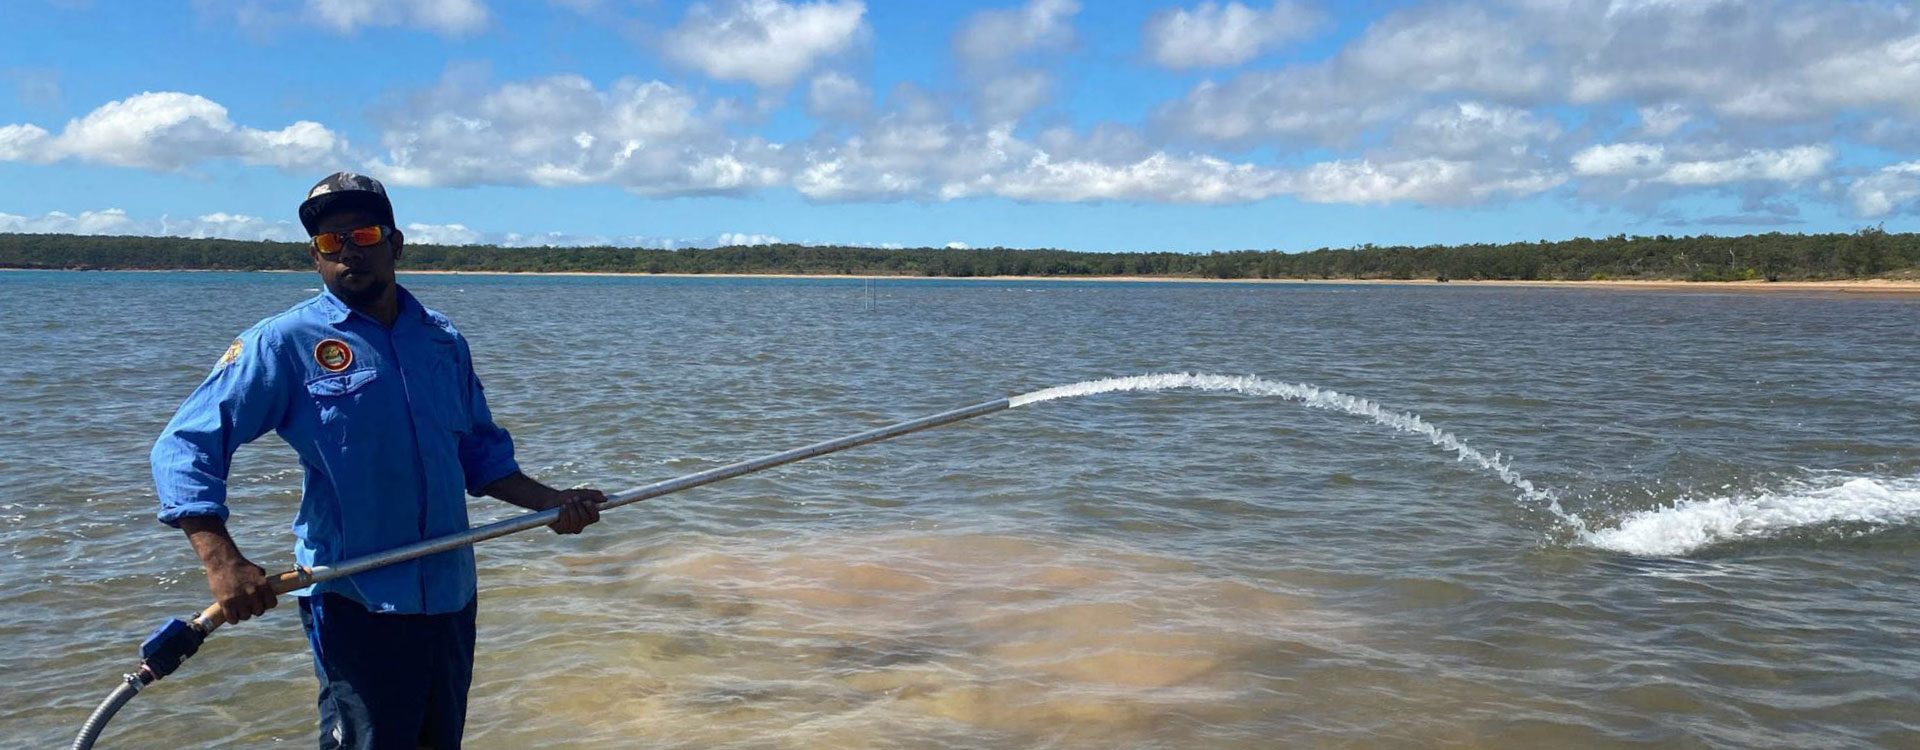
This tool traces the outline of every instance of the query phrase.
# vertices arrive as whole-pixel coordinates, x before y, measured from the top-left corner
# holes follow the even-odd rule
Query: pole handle
[[[312,576],[311,570],[303,567],[298,567],[269,577],[270,586],[276,597],[310,585]],[[194,618],[191,624],[204,633],[209,633],[220,626],[229,623],[219,603],[215,602]]]

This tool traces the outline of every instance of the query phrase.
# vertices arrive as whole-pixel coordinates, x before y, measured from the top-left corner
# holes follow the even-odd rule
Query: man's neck
[[[365,305],[354,305],[349,303],[350,309],[367,316],[387,327],[391,327],[397,318],[399,305],[396,288],[390,285],[384,294],[378,299]]]

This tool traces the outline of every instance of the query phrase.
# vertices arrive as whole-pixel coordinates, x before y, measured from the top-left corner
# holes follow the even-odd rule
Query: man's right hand
[[[236,623],[260,615],[277,604],[277,599],[265,570],[246,559],[231,539],[223,519],[216,516],[198,516],[179,519],[180,528],[184,531],[203,565],[213,597],[221,609],[225,622]]]
[[[209,586],[215,600],[220,606],[225,620],[230,623],[240,622],[263,614],[277,605],[277,597],[264,569],[241,557],[236,557],[232,563],[209,564],[206,569]]]

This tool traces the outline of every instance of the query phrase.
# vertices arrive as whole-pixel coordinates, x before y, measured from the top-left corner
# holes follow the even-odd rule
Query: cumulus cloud
[[[459,223],[439,224],[420,223],[409,223],[402,227],[406,241],[415,244],[442,245],[467,245],[480,244],[483,234]]]
[[[1075,36],[1071,21],[1080,8],[1076,0],[1031,0],[1020,7],[980,11],[970,15],[953,37],[953,48],[974,115],[990,127],[1013,123],[1047,103],[1056,92],[1055,74],[1036,65],[1057,61],[1074,44]]]
[[[1655,180],[1674,184],[1701,186],[1753,181],[1800,182],[1823,176],[1835,156],[1832,147],[1820,145],[1766,150],[1754,150],[1730,158],[1697,160],[1674,163]]]
[[[55,211],[34,217],[0,212],[0,233],[19,233],[142,236],[161,236],[226,239],[251,241],[304,242],[307,238],[299,224],[290,220],[271,220],[243,214],[218,212],[189,217],[138,218],[117,207],[71,213]],[[597,246],[666,249],[776,244],[782,241],[777,235],[741,232],[725,232],[710,236],[670,237],[639,235],[596,235],[561,232],[494,232],[477,230],[460,223],[435,224],[415,222],[402,226],[409,244],[446,245],[491,245],[505,247],[586,247]]]
[[[850,76],[835,72],[828,72],[814,76],[807,87],[806,111],[812,117],[834,120],[856,120],[864,118],[871,106],[872,94],[864,85]]]
[[[485,184],[558,186],[611,183],[650,197],[738,192],[777,184],[782,177],[780,146],[758,138],[735,139],[725,134],[722,107],[702,107],[691,94],[662,82],[624,79],[603,92],[583,77],[567,75],[510,83],[474,98],[459,91],[437,91],[388,116],[382,142],[388,153],[367,168],[397,186],[454,186]]]
[[[1223,5],[1210,1],[1191,8],[1172,8],[1157,13],[1147,21],[1142,33],[1144,46],[1150,59],[1166,67],[1177,69],[1239,65],[1285,43],[1306,37],[1323,23],[1319,14],[1300,2],[1281,0],[1266,10],[1256,10],[1238,2],[1230,2]]]
[[[1027,69],[1009,72],[988,78],[976,87],[974,112],[986,123],[1001,123],[1015,121],[1046,103],[1053,95],[1054,79],[1051,74],[1040,70]]]
[[[351,33],[362,27],[397,26],[411,26],[450,36],[464,35],[483,29],[488,20],[488,10],[477,0],[306,0],[305,9],[308,17],[341,33]]]
[[[1070,19],[1081,9],[1076,0],[1031,0],[1019,8],[976,12],[966,21],[953,40],[954,51],[963,63],[977,67],[992,67],[1010,63],[1020,56],[1039,50],[1064,48],[1072,44],[1075,38]]]
[[[753,246],[779,244],[782,240],[777,236],[761,234],[728,232],[719,235],[715,240],[716,246]]]
[[[230,22],[255,35],[266,37],[288,29],[303,31],[316,27],[345,36],[366,28],[385,27],[414,28],[449,37],[459,37],[482,31],[490,21],[490,13],[482,0],[301,0],[294,2],[279,0],[192,0],[200,18],[213,21]]]
[[[1571,166],[1575,174],[1586,176],[1650,176],[1658,173],[1664,166],[1665,148],[1655,144],[1637,143],[1595,144],[1582,150],[1572,156]]]
[[[1316,164],[1287,177],[1285,190],[1309,202],[1332,203],[1377,204],[1404,201],[1433,205],[1462,205],[1482,202],[1496,196],[1522,198],[1554,188],[1564,181],[1564,176],[1550,171],[1511,174],[1489,173],[1473,162],[1428,158],[1378,163],[1371,160],[1341,160]]]
[[[30,123],[0,126],[0,160],[48,163],[69,159],[95,163],[175,172],[205,160],[236,159],[244,163],[294,170],[309,170],[336,163],[347,154],[348,145],[342,137],[318,123],[303,120],[274,131],[235,125],[225,107],[203,97],[177,92],[147,92],[101,106],[82,117],[69,121],[58,136]]]
[[[956,118],[938,97],[906,86],[889,96],[886,110],[843,133],[784,143],[728,135],[729,116],[680,89],[658,81],[623,80],[604,90],[575,75],[511,82],[485,93],[433,92],[391,118],[382,140],[388,152],[367,169],[396,185],[614,185],[648,196],[750,192],[789,187],[812,201],[947,201],[983,197],[1045,202],[1116,201],[1203,204],[1243,203],[1292,194],[1311,201],[1373,203],[1387,201],[1456,204],[1531,195],[1560,185],[1564,169],[1550,169],[1535,144],[1559,133],[1559,125],[1513,108],[1467,101],[1421,114],[1396,147],[1366,157],[1284,168],[1159,146],[1137,128],[1108,123],[1083,131],[1057,126],[1023,137],[1010,120]],[[822,89],[848,82],[828,73],[816,79]]]
[[[1535,150],[1539,144],[1551,142],[1561,134],[1562,128],[1552,119],[1539,116],[1528,110],[1479,102],[1464,101],[1419,112],[1395,135],[1395,145],[1404,150],[1420,154],[1454,158],[1480,158],[1521,157]]]
[[[1881,218],[1910,205],[1913,200],[1920,197],[1920,161],[1911,161],[1887,166],[1854,181],[1848,188],[1848,195],[1853,213],[1861,218]]]
[[[55,211],[36,217],[0,213],[0,232],[17,233],[51,233],[93,235],[132,235],[255,240],[294,241],[305,239],[299,226],[289,221],[273,221],[247,215],[216,212],[189,218],[174,218],[166,216],[148,220],[135,219],[118,207],[71,214]]]
[[[1470,99],[1526,108],[1627,106],[1637,108],[1646,137],[1665,137],[1706,114],[1722,125],[1821,124],[1850,109],[1911,115],[1920,110],[1920,33],[1914,33],[1914,11],[1894,4],[1755,0],[1751,2],[1601,2],[1597,0],[1509,0],[1479,4],[1421,4],[1387,14],[1329,59],[1237,74],[1224,81],[1204,81],[1182,98],[1159,108],[1158,124],[1201,142],[1241,146],[1271,140],[1303,139],[1319,145],[1343,146],[1368,129],[1384,126],[1439,99]]]
[[[1584,176],[1639,178],[1681,186],[1707,186],[1749,181],[1800,182],[1823,176],[1835,155],[1832,148],[1824,145],[1801,146],[1783,149],[1752,150],[1730,157],[1693,159],[1669,162],[1667,149],[1657,144],[1621,143],[1596,145],[1583,149],[1571,158],[1573,173]]]
[[[1650,137],[1661,137],[1673,134],[1692,119],[1692,114],[1679,104],[1668,103],[1658,106],[1645,106],[1637,108],[1637,114],[1641,122],[1641,132]]]
[[[775,0],[737,0],[721,5],[695,3],[678,26],[668,32],[663,40],[666,56],[716,79],[747,81],[762,87],[784,87],[807,73],[823,58],[848,50],[864,32],[864,3],[854,0],[831,2],[786,3]]]

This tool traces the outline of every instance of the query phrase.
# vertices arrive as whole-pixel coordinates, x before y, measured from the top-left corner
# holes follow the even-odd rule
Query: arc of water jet
[[[1553,515],[1582,535],[1586,534],[1586,525],[1580,517],[1564,511],[1552,490],[1537,486],[1512,468],[1511,461],[1496,453],[1490,456],[1467,444],[1454,434],[1437,427],[1414,414],[1392,411],[1371,400],[1308,384],[1269,381],[1258,377],[1183,373],[1167,373],[1100,379],[1049,388],[1009,398],[1010,405],[1015,407],[1052,400],[1121,391],[1155,391],[1179,389],[1210,391],[1230,391],[1259,396],[1279,397],[1308,407],[1341,412],[1362,417],[1398,431],[1424,437],[1432,444],[1455,454],[1456,460],[1473,464],[1493,473],[1503,482],[1519,491],[1524,500],[1544,504]]]

